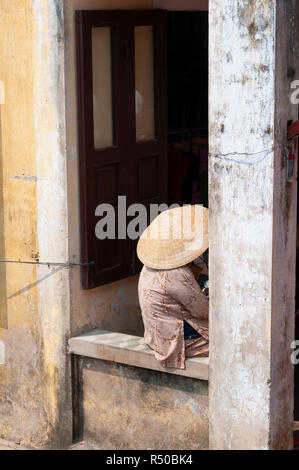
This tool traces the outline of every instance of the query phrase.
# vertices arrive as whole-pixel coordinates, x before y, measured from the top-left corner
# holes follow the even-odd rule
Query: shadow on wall
[[[72,294],[71,301],[72,319],[71,323],[72,331],[72,337],[95,328],[139,336],[143,336],[144,331],[142,318],[138,298],[138,282],[139,276],[137,275],[109,284],[104,285],[87,291],[82,290],[80,284],[80,270],[74,270],[72,273]]]
[[[2,133],[1,105],[4,102],[0,99],[0,260],[4,260],[5,256],[4,215],[4,207],[3,184],[3,154],[2,150],[3,146]],[[6,267],[5,263],[0,262],[0,328],[8,328],[7,309],[7,298]]]

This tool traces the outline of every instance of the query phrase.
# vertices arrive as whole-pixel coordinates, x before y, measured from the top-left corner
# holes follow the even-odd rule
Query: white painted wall
[[[210,449],[249,449],[290,448],[292,444],[293,367],[290,361],[290,346],[294,331],[295,220],[296,202],[296,176],[287,186],[284,176],[284,145],[286,141],[287,120],[298,115],[298,108],[291,105],[289,99],[290,79],[287,75],[288,67],[293,67],[296,77],[299,73],[298,61],[294,42],[298,26],[295,19],[296,1],[290,0],[277,2],[256,0],[247,1],[215,0],[210,3],[210,88],[209,105],[210,133],[209,137],[210,151],[209,177],[210,181],[210,276],[211,283],[210,316]]]

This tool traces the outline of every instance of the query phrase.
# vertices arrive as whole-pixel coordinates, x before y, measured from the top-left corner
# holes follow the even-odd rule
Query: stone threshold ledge
[[[69,353],[81,356],[124,364],[183,376],[204,380],[208,380],[209,374],[209,358],[190,358],[186,360],[186,367],[184,370],[162,367],[157,361],[154,356],[154,352],[145,344],[143,338],[136,336],[96,329],[94,329],[76,337],[71,338],[68,343],[69,345]]]

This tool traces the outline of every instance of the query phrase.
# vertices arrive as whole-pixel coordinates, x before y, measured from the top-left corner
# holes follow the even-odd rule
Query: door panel
[[[136,141],[139,142],[154,140],[155,138],[155,98],[154,75],[154,32],[152,26],[138,26],[134,28],[135,54],[135,106],[136,128]]]
[[[112,70],[111,63],[112,59],[111,54],[111,28],[106,26],[102,27],[92,28],[92,62],[93,84],[93,106],[94,140],[94,149],[101,149],[114,146],[113,125],[113,108],[112,85]]]
[[[82,268],[82,288],[91,288],[135,274],[140,268],[136,258],[136,241],[124,239],[108,240],[98,240],[95,235],[95,227],[100,218],[95,216],[95,208],[102,203],[112,204],[117,211],[118,195],[127,196],[127,206],[133,203],[167,202],[167,134],[166,15],[164,11],[76,11],[77,43],[79,138],[80,152],[81,249],[83,263],[94,262],[94,268]]]

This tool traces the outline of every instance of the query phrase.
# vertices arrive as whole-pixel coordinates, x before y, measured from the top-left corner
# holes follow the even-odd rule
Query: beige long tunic
[[[166,367],[185,368],[185,357],[202,356],[208,355],[208,298],[202,293],[189,265],[170,270],[154,270],[144,266],[141,272],[139,282],[139,297],[145,329],[144,340],[155,352],[155,358]],[[200,339],[184,340],[184,319],[188,322],[192,327],[202,335]]]

